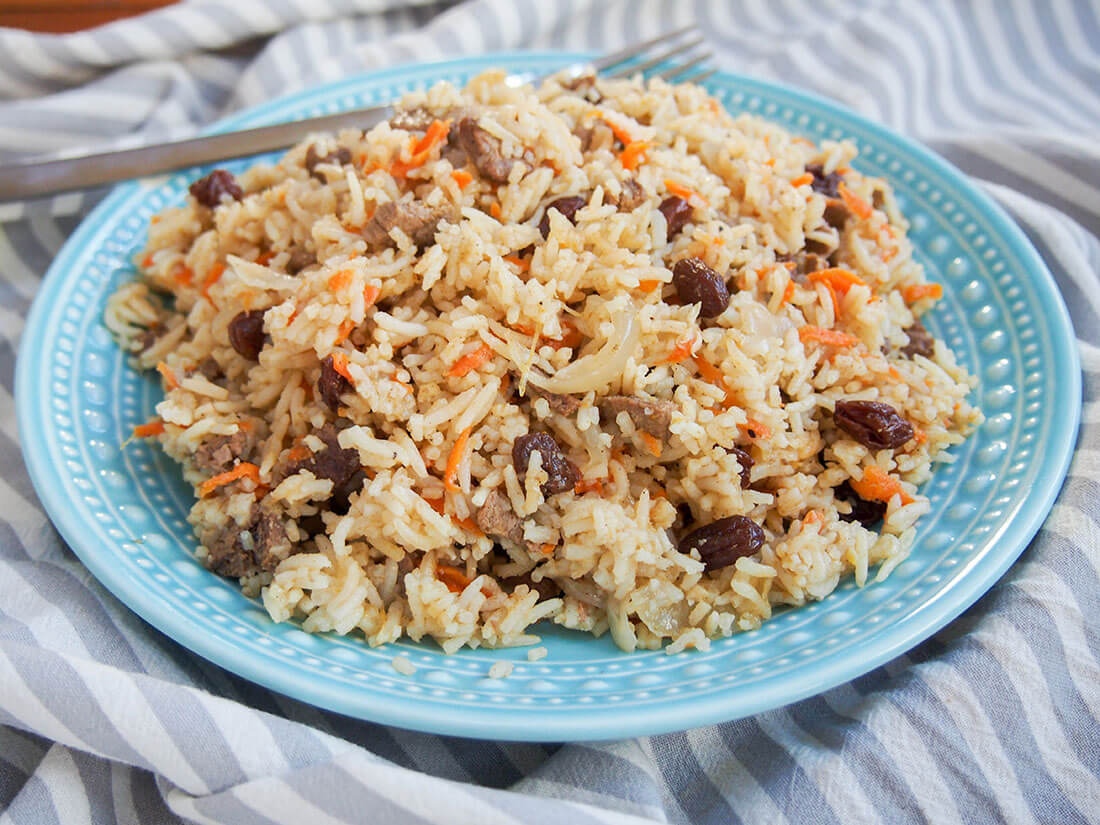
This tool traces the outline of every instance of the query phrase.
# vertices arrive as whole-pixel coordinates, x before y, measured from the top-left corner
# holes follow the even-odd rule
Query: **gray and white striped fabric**
[[[1100,821],[1100,244],[1100,7],[1094,2],[843,0],[568,0],[481,0],[450,7],[367,0],[202,0],[85,33],[55,38],[0,29],[0,161],[27,152],[104,146],[124,136],[162,137],[298,87],[382,65],[503,49],[614,47],[695,19],[701,21],[724,67],[811,88],[927,143],[967,171],[1014,215],[1056,274],[1079,334],[1087,397],[1077,455],[1054,511],[1018,563],[973,609],[925,644],[858,680],[815,698],[749,719],[677,734],[598,745],[516,745],[430,736],[349,720],[270,693],[198,659],[140,621],[98,585],[58,538],[38,504],[20,458],[13,403],[13,367],[25,316],[51,257],[101,192],[3,208],[0,226],[0,823],[345,823],[641,823],[967,822],[1070,823]]]

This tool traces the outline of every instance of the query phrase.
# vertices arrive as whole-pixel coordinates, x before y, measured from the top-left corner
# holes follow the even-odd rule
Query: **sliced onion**
[[[636,352],[640,338],[640,330],[634,306],[630,304],[612,314],[614,333],[598,351],[577,360],[548,377],[534,370],[528,374],[527,379],[531,384],[550,392],[561,394],[580,394],[600,388],[622,375],[629,359]]]
[[[227,262],[242,283],[260,289],[281,290],[294,290],[301,284],[300,279],[279,273],[265,266],[246,260],[234,255],[227,255]]]

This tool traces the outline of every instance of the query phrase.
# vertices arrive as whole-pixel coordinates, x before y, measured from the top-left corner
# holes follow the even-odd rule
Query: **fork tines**
[[[635,44],[601,58],[593,63],[595,70],[614,78],[627,77],[661,68],[657,75],[668,82],[700,82],[713,74],[714,70],[701,71],[706,61],[714,55],[710,50],[699,49],[705,42],[695,23],[643,42]]]

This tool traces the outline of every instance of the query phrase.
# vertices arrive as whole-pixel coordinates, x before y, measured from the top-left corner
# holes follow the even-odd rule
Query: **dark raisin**
[[[751,469],[754,464],[754,461],[747,451],[737,446],[732,446],[728,451],[736,456],[741,467],[740,474],[741,488],[748,489],[751,483]]]
[[[316,255],[302,248],[296,248],[290,255],[286,265],[287,274],[294,275],[298,274],[303,270],[317,262]]]
[[[904,330],[910,340],[900,351],[910,358],[919,355],[930,358],[934,353],[935,349],[934,342],[934,337],[919,320],[918,320]]]
[[[366,476],[362,468],[356,468],[348,478],[339,480],[334,484],[328,504],[328,508],[338,515],[345,515],[350,508],[350,496],[362,489]]]
[[[329,408],[335,411],[340,406],[340,396],[352,389],[351,383],[334,368],[333,358],[330,354],[321,361],[321,373],[318,383],[318,391],[323,401]]]
[[[549,209],[555,209],[571,222],[575,224],[575,213],[587,204],[587,198],[583,196],[568,196],[556,200],[547,205],[538,227],[544,238],[549,236]]]
[[[300,517],[297,521],[299,531],[309,536],[323,535],[327,532],[321,513],[317,513],[312,515]]]
[[[839,230],[843,229],[851,215],[850,211],[846,204],[841,200],[835,199],[830,199],[827,203],[823,214],[823,218],[828,225]]]
[[[857,401],[840,401],[835,404],[834,420],[838,427],[865,446],[874,449],[894,449],[900,447],[914,437],[914,428],[891,405],[876,401],[855,400]]]
[[[686,304],[701,303],[700,317],[711,318],[721,314],[728,305],[730,297],[724,278],[698,258],[692,257],[678,260],[673,267],[673,278],[672,282],[681,301]]]
[[[831,198],[838,197],[839,193],[838,188],[843,179],[841,175],[835,171],[825,174],[821,164],[809,164],[804,169],[814,177],[811,186],[813,190]]]
[[[757,552],[764,543],[765,535],[763,529],[749,518],[739,515],[718,520],[695,530],[682,538],[679,543],[678,548],[681,553],[689,554],[692,549],[697,550],[706,570],[710,571],[722,568],[734,563],[739,558],[750,556]]]
[[[884,516],[887,506],[885,502],[865,500],[856,493],[847,480],[834,489],[834,494],[837,499],[849,502],[852,511],[848,514],[838,513],[840,519],[849,522],[858,522],[865,527],[869,527],[881,520]]]
[[[521,480],[525,477],[532,453],[537,451],[541,457],[541,468],[548,474],[548,479],[541,488],[545,496],[552,495],[574,489],[579,479],[579,471],[566,457],[553,437],[547,433],[527,433],[515,440],[512,453],[515,471]]]
[[[215,208],[221,204],[223,197],[227,195],[234,200],[240,200],[244,195],[243,191],[232,174],[222,169],[215,169],[209,174],[191,184],[189,191],[199,203],[210,208]]]
[[[665,218],[667,223],[667,238],[670,240],[680,232],[686,224],[692,220],[695,209],[685,200],[676,196],[670,196],[661,202],[658,208]]]
[[[314,178],[324,183],[326,179],[324,175],[315,171],[317,166],[323,163],[340,166],[350,163],[352,158],[350,150],[342,146],[325,155],[320,155],[317,151],[315,145],[310,145],[306,154],[304,164],[306,168]]]
[[[689,504],[683,502],[676,506],[676,510],[679,516],[682,527],[686,529],[695,523],[695,518],[692,510]]]
[[[229,341],[234,350],[247,359],[256,361],[264,345],[264,310],[252,310],[239,313],[230,322],[228,326],[228,333]]]

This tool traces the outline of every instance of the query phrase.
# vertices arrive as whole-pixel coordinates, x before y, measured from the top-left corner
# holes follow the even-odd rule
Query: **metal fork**
[[[27,161],[0,167],[0,201],[27,198],[92,187],[97,185],[286,148],[312,133],[337,131],[344,128],[369,128],[391,117],[394,109],[389,104],[274,125],[95,154]],[[699,70],[712,53],[698,48],[704,41],[694,24],[625,48],[589,63],[574,64],[540,77],[517,75],[509,77],[509,82],[520,84],[562,73],[575,77],[587,73],[602,73],[612,77],[624,77],[668,66],[656,74],[669,82],[701,82],[714,72]]]

